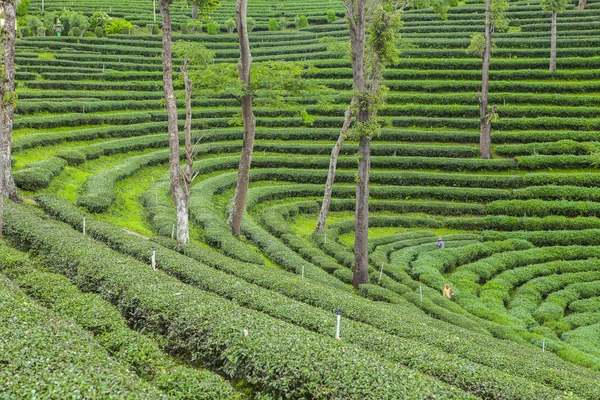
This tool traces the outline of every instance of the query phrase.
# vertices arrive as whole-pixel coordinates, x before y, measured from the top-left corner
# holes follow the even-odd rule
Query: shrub
[[[296,15],[294,18],[294,25],[297,29],[302,28],[308,27],[308,19],[306,16],[302,15],[303,16]]]
[[[233,18],[229,18],[229,19],[225,21],[224,25],[226,29],[229,34],[232,34],[236,28],[236,22]]]
[[[268,22],[268,30],[271,31],[277,31],[281,28],[280,27],[276,19],[275,18],[271,18]]]
[[[216,35],[218,32],[220,28],[219,24],[215,21],[210,21],[207,25],[207,31],[209,35]]]
[[[327,12],[327,23],[332,23],[336,21],[338,19],[336,14],[335,11],[331,10],[330,10],[328,11]]]
[[[94,27],[94,32],[96,36],[96,37],[101,38],[105,36],[105,33],[103,28],[99,26],[98,25],[95,29]]]
[[[110,23],[105,29],[106,34],[128,34],[132,31],[133,27],[132,23],[124,19],[119,18],[113,19]]]
[[[82,32],[80,28],[78,27],[74,27],[68,32],[69,36],[73,36],[78,37],[82,36]]]
[[[256,25],[256,21],[251,17],[247,17],[246,20],[247,28],[248,32],[252,32]]]

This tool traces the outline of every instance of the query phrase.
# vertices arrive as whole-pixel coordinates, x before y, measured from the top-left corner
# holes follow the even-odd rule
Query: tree
[[[586,6],[587,2],[587,0],[579,0],[578,7],[580,10],[584,10]]]
[[[467,51],[469,53],[476,53],[482,57],[482,89],[478,96],[480,112],[480,157],[483,159],[491,159],[491,125],[493,120],[496,116],[496,107],[489,108],[489,71],[492,48],[492,39],[494,31],[502,31],[508,28],[509,22],[504,13],[508,7],[508,0],[486,0],[485,29],[484,37],[479,34],[473,35],[471,43]]]
[[[247,0],[237,0],[236,9],[236,21],[240,47],[240,59],[238,64],[238,68],[240,80],[243,86],[244,93],[241,97],[241,106],[244,129],[242,151],[238,171],[238,175],[232,210],[230,214],[228,222],[232,230],[233,235],[239,236],[241,232],[241,226],[249,183],[249,179],[256,127],[256,120],[253,111],[252,103],[251,74],[252,58],[251,54],[247,28]]]
[[[378,135],[380,127],[376,119],[377,111],[384,102],[385,90],[380,84],[384,65],[396,59],[398,54],[395,44],[400,27],[399,2],[394,6],[377,2],[370,2],[367,8],[367,0],[343,0],[349,27],[354,94],[350,111],[357,118],[352,130],[353,137],[359,141],[359,154],[358,177],[356,193],[354,259],[353,286],[357,290],[361,284],[368,283],[368,212],[370,169],[370,143],[372,138]],[[367,13],[369,22],[367,27]],[[367,29],[369,34],[367,39]]]
[[[365,62],[371,66],[370,80],[371,84],[371,96],[369,100],[374,108],[372,114],[373,121],[377,108],[383,104],[383,98],[379,85],[384,67],[395,60],[399,54],[396,44],[399,39],[400,18],[399,13],[409,5],[406,1],[402,7],[399,1],[392,7],[388,6],[387,10],[381,5],[376,4],[370,15],[370,38],[368,43],[368,58]],[[356,94],[344,115],[344,121],[337,141],[331,153],[330,162],[323,201],[315,230],[319,231],[324,229],[328,216],[337,165],[337,159],[341,151],[352,122],[358,99]],[[347,52],[352,54],[356,45],[351,43],[351,49],[340,48],[339,43],[328,38],[322,41],[333,45],[328,46],[328,50],[338,52]],[[353,59],[353,72],[356,64]],[[377,126],[375,130],[373,133],[377,132]],[[355,85],[355,94],[357,89]]]
[[[4,41],[4,52],[2,60],[2,76],[0,79],[0,94],[1,98],[0,105],[0,217],[2,213],[2,202],[4,195],[14,201],[18,201],[18,196],[12,173],[11,156],[11,142],[13,127],[14,115],[14,111],[17,99],[15,91],[15,55],[16,33],[16,8],[19,0],[2,0],[0,4],[4,10],[5,17],[5,24],[1,32],[0,39]]]
[[[187,0],[187,4],[192,7],[192,19],[196,20],[199,15],[203,15],[213,10],[220,5],[219,0]]]
[[[176,237],[178,243],[188,243],[189,239],[188,214],[188,206],[184,190],[181,183],[180,159],[178,125],[178,116],[173,83],[172,40],[172,28],[169,7],[173,0],[159,0],[159,6],[162,16],[163,39],[162,47],[163,84],[165,99],[165,107],[167,111],[170,158],[170,185],[172,197],[176,208]]]
[[[170,159],[170,184],[172,197],[175,204],[176,212],[177,243],[189,243],[189,218],[188,197],[182,183],[182,175],[180,167],[180,158],[178,124],[178,116],[173,83],[172,38],[172,28],[169,7],[174,0],[159,0],[159,6],[162,17],[163,38],[162,49],[163,84],[165,99],[165,107],[167,111]],[[188,120],[191,121],[191,108],[188,108],[186,114],[186,132],[189,127],[187,124]],[[191,82],[186,78],[186,94],[191,92]],[[186,76],[187,74],[187,64],[186,66]],[[188,82],[190,86],[188,91]]]
[[[566,10],[570,0],[542,0],[541,4],[543,11],[552,11],[551,34],[551,45],[550,64],[549,71],[552,73],[556,72],[557,64],[556,55],[557,27],[557,13]]]

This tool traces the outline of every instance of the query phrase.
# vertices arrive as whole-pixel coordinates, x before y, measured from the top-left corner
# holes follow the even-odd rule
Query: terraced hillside
[[[36,389],[59,398],[83,385],[82,395],[115,397],[392,399],[455,398],[517,399],[600,398],[600,197],[597,148],[600,129],[600,1],[590,0],[583,12],[572,5],[559,16],[558,73],[548,73],[550,16],[542,12],[538,1],[512,1],[509,9],[510,31],[497,34],[492,64],[490,101],[498,107],[499,120],[493,122],[493,160],[479,160],[477,91],[480,87],[481,61],[466,54],[471,34],[483,30],[483,3],[469,2],[450,9],[446,22],[427,9],[404,12],[402,59],[385,73],[389,104],[378,114],[384,129],[372,145],[370,220],[370,283],[356,293],[352,290],[354,200],[358,144],[347,142],[340,157],[328,227],[314,234],[331,151],[339,132],[353,85],[350,63],[326,47],[322,37],[348,38],[344,20],[326,24],[328,10],[344,14],[339,1],[250,1],[249,15],[258,22],[250,38],[255,62],[278,60],[301,61],[316,67],[306,77],[332,88],[330,105],[317,104],[319,94],[299,100],[314,119],[311,125],[292,108],[256,107],[257,135],[242,241],[232,237],[226,223],[236,182],[243,129],[232,122],[240,112],[236,100],[222,96],[193,98],[193,134],[198,141],[191,201],[192,244],[178,247],[172,238],[175,215],[169,191],[167,122],[163,104],[159,35],[111,35],[107,38],[75,37],[25,37],[18,41],[18,104],[13,143],[15,179],[28,205],[8,204],[5,209],[4,228],[8,241],[0,244],[0,327],[24,335],[0,335],[0,378],[16,383],[0,388],[9,397],[36,386],[36,377],[62,369],[79,373],[62,375],[55,385]],[[154,23],[150,1],[45,1],[45,10],[69,8],[89,13],[100,8],[142,26]],[[216,63],[238,62],[237,36],[223,31],[216,35],[180,35],[175,38],[199,42],[216,53]],[[57,343],[34,355],[2,350],[49,340]],[[233,17],[234,0],[226,0],[211,18],[221,22]],[[186,23],[190,11],[181,1],[173,6],[175,24]],[[285,16],[290,23],[284,31],[267,31],[268,20]],[[30,376],[14,381],[22,371],[30,356],[39,361]],[[298,30],[292,27],[296,14],[309,16],[310,27]],[[72,341],[78,344],[56,364],[57,349]],[[343,307],[341,341],[336,341],[336,309]],[[440,294],[445,282],[455,289],[455,302]],[[439,250],[434,243],[442,235],[447,247]],[[14,323],[27,313],[27,327]],[[41,1],[33,1],[31,9],[41,11]],[[84,358],[98,361],[86,368]],[[150,267],[154,251],[157,270]]]

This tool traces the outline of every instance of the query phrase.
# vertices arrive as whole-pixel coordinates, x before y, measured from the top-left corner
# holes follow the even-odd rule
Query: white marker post
[[[545,352],[545,338],[543,338],[542,345],[542,351]]]
[[[423,302],[423,297],[422,286],[420,283],[420,289],[419,287],[420,295],[420,302]]]
[[[83,221],[82,232],[85,236],[86,234],[86,214],[83,214]]]
[[[174,239],[175,228],[175,224],[173,224],[172,227],[171,239]]]
[[[156,251],[155,246],[152,246],[152,256],[151,261],[152,269],[155,270],[156,270]]]
[[[379,276],[379,280],[380,282],[382,278],[383,266],[384,268],[384,263],[383,264],[382,262]]]
[[[338,308],[335,310],[337,317],[337,322],[335,339],[338,340],[340,340],[340,330],[341,320],[341,316],[343,312],[343,308]]]
[[[305,266],[303,262],[302,267],[301,273],[302,275],[302,279],[303,281],[304,277]]]

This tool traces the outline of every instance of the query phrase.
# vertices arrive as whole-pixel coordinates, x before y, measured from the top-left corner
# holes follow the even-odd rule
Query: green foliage
[[[491,0],[491,6],[492,10],[491,17],[491,23],[494,31],[500,32],[504,32],[508,29],[510,22],[506,15],[506,11],[509,7],[509,3],[508,0]]]
[[[63,32],[70,32],[72,28],[78,27],[82,32],[87,30],[90,26],[88,19],[84,14],[75,11],[69,10],[64,10],[60,15],[60,19],[63,25]]]
[[[232,34],[236,28],[236,23],[235,19],[231,18],[230,18],[225,21],[224,25],[226,29],[229,34]]]
[[[271,31],[277,31],[280,29],[280,25],[279,24],[275,18],[270,18],[268,22],[268,30]]]
[[[172,45],[172,51],[175,57],[181,59],[186,58],[190,60],[191,65],[195,68],[204,69],[213,64],[215,55],[213,51],[209,50],[204,46],[196,42],[193,42],[178,40]]]
[[[103,28],[99,26],[97,26],[94,30],[96,37],[101,38],[105,36],[105,32]]]
[[[112,19],[106,12],[100,11],[95,11],[89,19],[90,26],[88,27],[93,30],[98,27],[105,28],[111,23]]]
[[[125,32],[125,31],[130,32],[133,28],[132,23],[126,20],[121,18],[113,19],[105,29],[106,34],[121,34]]]
[[[338,18],[334,10],[328,10],[327,13],[327,22],[331,24],[331,23],[335,22]]]
[[[217,22],[212,20],[208,22],[207,27],[207,31],[209,35],[216,35],[218,32],[220,28],[220,24]]]
[[[26,16],[27,16],[30,6],[30,0],[21,0],[17,6],[16,11],[16,15],[18,18],[22,18]]]
[[[566,10],[568,5],[570,4],[568,0],[542,0],[540,4],[541,5],[543,10],[548,12],[549,11],[561,12]]]
[[[251,17],[247,17],[246,19],[246,23],[248,32],[252,32],[256,25],[256,20]]]
[[[387,11],[384,7],[380,5],[375,8],[372,12],[372,16],[368,26],[367,51],[374,52],[374,58],[378,59],[382,66],[392,64],[398,61],[399,51],[397,44],[400,39],[400,30],[402,26],[402,22],[400,18],[400,12]]]
[[[308,27],[309,25],[308,18],[304,15],[299,15],[301,16],[296,15],[294,19],[294,24],[297,29],[304,28]]]
[[[200,15],[208,15],[218,7],[221,5],[220,0],[187,0],[187,4],[190,6],[197,6]]]

